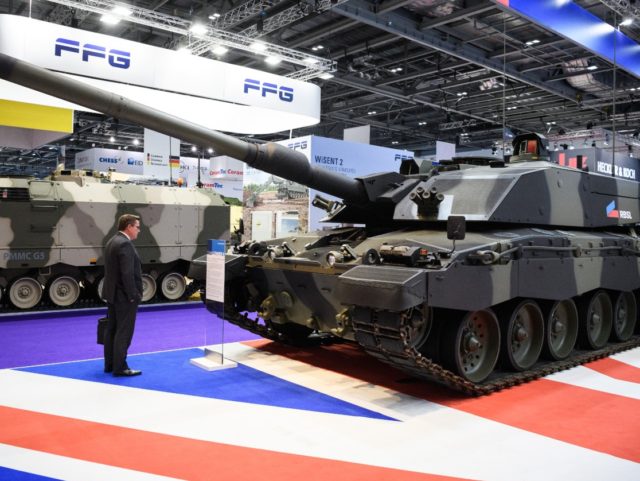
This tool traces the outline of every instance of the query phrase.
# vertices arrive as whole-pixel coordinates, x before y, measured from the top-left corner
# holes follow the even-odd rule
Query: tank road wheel
[[[155,296],[157,288],[156,281],[151,275],[147,274],[142,274],[142,286],[143,290],[142,295],[142,302],[146,302],[150,300]]]
[[[186,280],[182,274],[175,272],[170,272],[164,276],[161,282],[161,290],[162,296],[168,300],[176,300],[181,298],[185,293],[187,285]]]
[[[610,298],[606,291],[602,290],[598,290],[592,294],[583,296],[580,300],[578,305],[580,326],[579,331],[579,337],[581,345],[586,348],[593,349],[598,349],[604,347],[610,336],[613,320],[613,311]]]
[[[544,321],[542,313],[536,302],[531,300],[524,300],[517,303],[509,302],[497,310],[500,321],[502,337],[501,354],[501,361],[503,366],[511,370],[522,371],[530,368],[537,362],[544,343]]]
[[[442,340],[440,351],[444,366],[471,382],[479,383],[486,379],[492,372],[497,362],[500,350],[500,331],[498,321],[494,313],[490,309],[471,312],[465,312],[461,319],[454,316],[449,320],[445,320],[443,327]]]
[[[40,302],[43,291],[41,284],[36,279],[29,277],[22,277],[13,282],[9,289],[9,298],[11,302],[16,308],[23,309],[30,309],[36,306]]]
[[[404,313],[405,317],[404,327],[409,340],[409,344],[413,347],[419,350],[426,342],[429,337],[431,331],[433,318],[432,309],[426,305],[412,308]]]
[[[545,342],[543,350],[546,358],[557,360],[565,359],[571,352],[575,346],[578,334],[578,311],[574,302],[570,299],[560,301],[550,302],[544,310],[545,314]]]
[[[637,308],[635,296],[631,291],[617,293],[613,310],[613,320],[611,338],[615,341],[625,341],[629,339],[634,332],[637,319]]]
[[[48,294],[51,301],[56,305],[62,307],[70,306],[76,302],[80,295],[80,287],[77,281],[73,278],[69,276],[59,276],[52,280],[48,288]]]

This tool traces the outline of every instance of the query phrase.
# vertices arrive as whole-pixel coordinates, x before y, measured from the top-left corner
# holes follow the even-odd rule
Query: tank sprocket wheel
[[[81,291],[80,286],[77,280],[70,276],[62,275],[55,278],[49,283],[47,291],[49,298],[53,304],[63,308],[74,304],[79,298]]]
[[[531,367],[537,362],[544,343],[544,320],[541,310],[535,301],[529,299],[516,302],[510,302],[496,308],[501,328],[501,365],[508,369],[516,371],[523,371]]]
[[[16,308],[23,309],[30,309],[38,305],[42,297],[43,291],[41,284],[35,279],[31,277],[24,277],[14,280],[9,288],[9,299]]]
[[[485,380],[493,371],[498,359],[500,351],[500,330],[498,321],[494,313],[490,310],[481,310],[470,312],[464,312],[462,316],[451,313],[450,319],[445,320],[442,337],[440,351],[443,363],[446,367],[470,382],[479,383]]]
[[[146,302],[152,299],[156,295],[157,287],[155,279],[149,274],[144,273],[146,274],[142,274],[142,298],[141,302]]]
[[[586,294],[580,298],[578,303],[579,319],[579,335],[580,343],[583,347],[594,350],[604,347],[609,339],[612,328],[613,318],[613,310],[611,300],[607,292],[603,290],[598,290],[590,294]]]
[[[566,299],[561,301],[550,302],[543,305],[543,311],[545,322],[545,341],[543,349],[543,356],[548,359],[557,360],[561,360],[566,359],[574,348],[578,337],[578,311],[575,302],[571,299]]]
[[[181,298],[185,293],[187,286],[186,280],[184,276],[177,272],[170,272],[164,275],[160,283],[160,290],[163,297],[168,300],[176,300]]]
[[[637,310],[636,299],[633,292],[627,291],[616,292],[613,310],[613,319],[611,337],[613,341],[626,341],[631,337],[635,329],[637,321]]]

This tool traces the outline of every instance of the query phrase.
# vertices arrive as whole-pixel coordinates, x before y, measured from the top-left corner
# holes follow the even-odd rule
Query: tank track
[[[368,310],[370,322],[364,322],[360,319],[354,323],[356,339],[366,352],[379,360],[418,377],[434,381],[471,396],[481,396],[524,383],[623,351],[640,346],[640,336],[636,335],[627,341],[609,345],[597,350],[589,351],[575,351],[570,358],[560,361],[538,362],[533,368],[523,372],[495,371],[483,384],[475,384],[434,362],[420,353],[411,343],[411,332],[408,319],[401,313],[386,311],[378,311]]]
[[[471,396],[480,396],[489,394],[583,364],[640,346],[640,336],[636,335],[627,341],[609,345],[601,349],[590,351],[574,351],[572,358],[561,361],[539,362],[531,369],[524,372],[513,372],[495,371],[484,384],[475,384],[448,370],[424,356],[412,345],[408,320],[400,313],[387,311],[382,323],[376,321],[380,316],[380,311],[371,311],[373,321],[369,322],[355,321],[354,327],[358,344],[370,355],[383,362],[419,378],[437,382],[455,390]],[[260,336],[278,342],[300,346],[300,341],[274,329],[267,324],[259,324],[258,320],[251,319],[247,314],[225,310],[225,319],[233,324]]]

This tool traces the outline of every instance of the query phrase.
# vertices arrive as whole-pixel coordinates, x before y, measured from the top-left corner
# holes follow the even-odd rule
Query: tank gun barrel
[[[139,124],[145,127],[197,145],[214,147],[217,152],[240,160],[255,168],[355,203],[363,203],[368,201],[368,196],[361,182],[311,165],[303,154],[274,143],[252,144],[177,117],[116,94],[100,89],[7,55],[0,53],[0,78],[41,92],[112,116],[116,118]]]

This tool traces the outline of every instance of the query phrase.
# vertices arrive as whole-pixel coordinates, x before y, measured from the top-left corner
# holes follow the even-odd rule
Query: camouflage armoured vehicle
[[[634,227],[640,215],[638,183],[554,165],[546,160],[544,140],[533,136],[515,140],[516,154],[509,163],[497,161],[475,166],[451,162],[415,175],[406,163],[400,173],[391,172],[351,179],[312,166],[303,155],[275,144],[252,145],[170,116],[134,102],[61,77],[0,54],[0,77],[202,145],[214,145],[217,151],[239,159],[257,168],[340,198],[339,202],[316,198],[314,204],[327,210],[327,221],[364,225],[245,244],[227,258],[225,318],[262,336],[286,342],[304,342],[314,331],[357,342],[371,355],[416,376],[440,382],[469,394],[484,394],[639,345],[640,336],[636,335],[638,290],[640,286],[640,243]]]
[[[103,275],[103,245],[115,233],[117,218],[124,213],[134,213],[141,216],[141,231],[136,244],[143,266],[143,302],[154,298],[158,292],[164,300],[179,300],[198,286],[188,286],[185,277],[191,260],[206,253],[207,239],[229,236],[229,209],[219,195],[205,189],[169,187],[115,182],[81,171],[66,171],[62,170],[44,180],[21,178],[0,178],[0,291],[11,305],[19,309],[34,309],[44,298],[59,307],[73,306],[80,297],[82,287],[92,289],[100,295]]]

